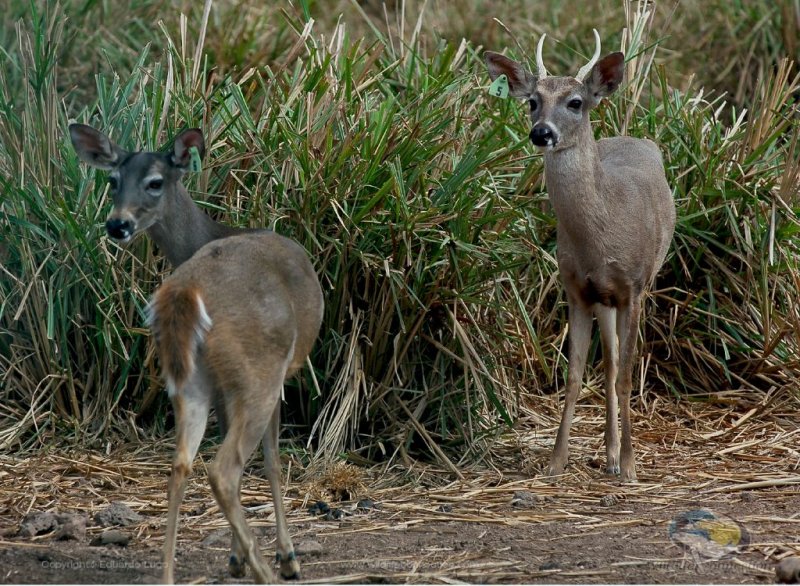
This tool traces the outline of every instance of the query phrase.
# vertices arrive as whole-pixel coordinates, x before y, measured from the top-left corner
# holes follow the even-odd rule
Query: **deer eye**
[[[535,100],[531,99],[530,102],[530,106],[531,112],[535,112],[537,110],[538,106]]]
[[[113,176],[109,176],[107,179],[107,182],[111,190],[116,190],[118,187],[118,181],[117,177]]]
[[[163,186],[163,179],[159,178],[155,178],[148,181],[146,187],[148,191],[160,191]]]
[[[579,98],[575,98],[571,100],[567,103],[568,108],[575,110],[579,110],[581,108],[582,104],[582,100],[578,99]]]

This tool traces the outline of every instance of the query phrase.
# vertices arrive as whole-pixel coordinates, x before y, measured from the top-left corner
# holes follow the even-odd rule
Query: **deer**
[[[528,138],[543,153],[545,184],[557,221],[557,262],[568,305],[569,360],[563,413],[545,476],[552,479],[563,474],[568,460],[570,431],[588,357],[594,316],[599,326],[604,364],[606,473],[627,482],[636,482],[635,456],[633,451],[630,401],[637,340],[643,300],[665,260],[673,235],[676,219],[675,207],[659,148],[652,140],[621,136],[595,140],[589,118],[591,110],[619,88],[623,80],[625,59],[620,51],[601,57],[600,34],[594,29],[595,49],[592,59],[573,76],[550,76],[543,63],[542,52],[545,35],[540,36],[536,52],[536,73],[502,54],[486,51],[485,60],[492,81],[505,74],[510,96],[528,101],[532,127]],[[621,420],[621,445],[619,433],[618,413]]]
[[[238,229],[215,222],[194,203],[180,180],[190,167],[192,156],[204,156],[205,148],[202,131],[190,128],[177,136],[171,149],[161,152],[128,152],[111,141],[106,135],[86,125],[72,124],[69,128],[73,146],[82,162],[109,172],[108,179],[114,204],[106,225],[109,237],[124,244],[145,231],[157,243],[175,269],[152,296],[147,313],[168,395],[172,403],[176,425],[176,445],[168,486],[168,508],[163,560],[163,582],[173,583],[179,511],[212,404],[221,404],[225,436],[208,470],[209,483],[217,503],[231,526],[232,542],[228,570],[235,579],[245,577],[247,564],[261,584],[275,581],[272,571],[259,550],[255,536],[245,519],[239,496],[243,468],[260,441],[263,448],[265,474],[270,484],[276,521],[276,556],[283,578],[298,578],[300,569],[288,531],[280,480],[279,437],[281,399],[284,381],[302,367],[313,346],[321,326],[324,302],[319,281],[306,251],[297,242],[268,230]]]

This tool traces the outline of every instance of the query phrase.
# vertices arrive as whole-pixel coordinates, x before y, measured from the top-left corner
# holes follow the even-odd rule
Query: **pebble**
[[[330,521],[337,520],[341,519],[344,515],[343,511],[337,507],[332,509],[328,510],[323,519]]]
[[[25,538],[29,538],[52,531],[58,527],[58,522],[55,514],[47,512],[35,512],[27,514],[21,524],[18,536]]]
[[[532,493],[528,491],[517,491],[513,494],[511,502],[512,506],[520,508],[528,508],[542,503],[546,500],[544,496]]]
[[[126,526],[138,523],[142,521],[143,517],[124,504],[119,502],[113,502],[106,508],[96,513],[94,518],[95,523],[103,527],[118,526]]]
[[[218,529],[209,533],[202,541],[203,546],[212,548],[215,547],[222,546],[226,547],[230,545],[231,541],[231,531],[228,529]]]
[[[56,516],[59,526],[53,538],[57,540],[71,540],[82,541],[86,535],[87,517],[77,514],[60,514]]]
[[[782,560],[776,567],[776,578],[779,583],[797,584],[800,583],[800,557],[790,557]]]
[[[303,540],[295,543],[295,552],[298,556],[315,557],[321,555],[324,551],[322,544],[314,540]]]
[[[327,513],[330,511],[330,506],[326,502],[322,501],[316,501],[308,510],[309,514],[314,515],[319,515]]]
[[[90,542],[90,546],[116,545],[122,547],[126,547],[130,541],[130,537],[128,534],[116,529],[109,529],[104,531]]]
[[[601,506],[608,507],[612,507],[618,504],[619,498],[612,494],[607,494],[600,498],[600,502]]]

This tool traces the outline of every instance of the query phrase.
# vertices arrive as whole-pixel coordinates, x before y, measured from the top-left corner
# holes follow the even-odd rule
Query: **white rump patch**
[[[205,305],[199,293],[196,295],[199,312],[199,320],[195,328],[198,343],[203,341],[207,332],[211,329],[213,323],[208,313]]]
[[[150,299],[145,308],[145,325],[150,328],[152,328],[155,318],[155,306],[154,308],[155,300],[155,294]]]

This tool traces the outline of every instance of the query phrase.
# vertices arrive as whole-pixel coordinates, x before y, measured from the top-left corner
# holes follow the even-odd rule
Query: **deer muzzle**
[[[558,141],[558,137],[549,126],[543,124],[534,126],[529,135],[530,139],[535,146],[544,148],[549,147],[554,147]]]
[[[133,235],[135,227],[131,221],[119,218],[109,218],[106,223],[106,229],[109,237],[116,241],[127,242]]]

